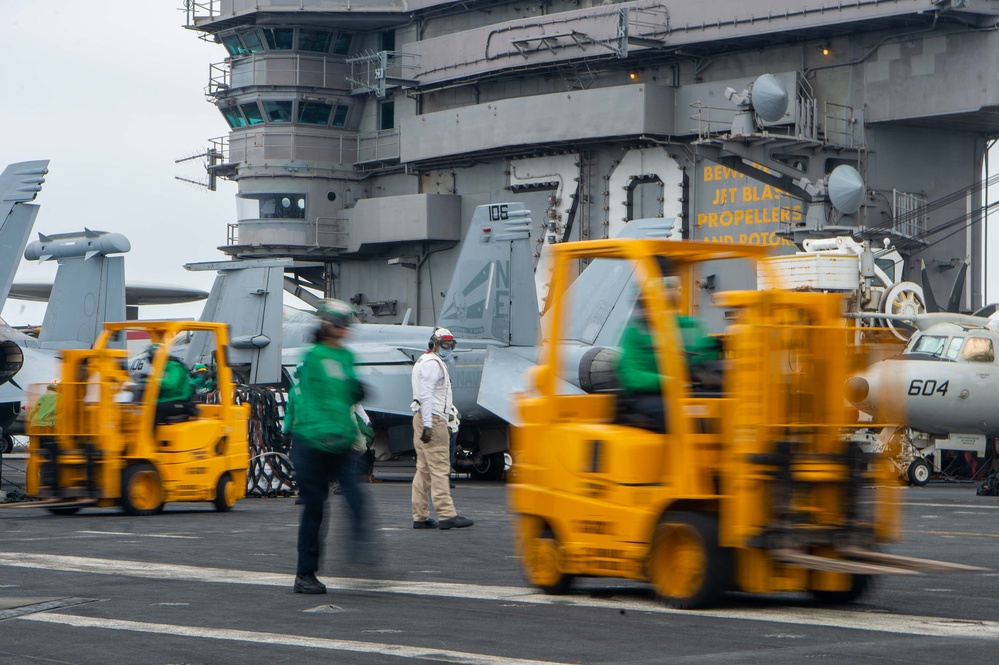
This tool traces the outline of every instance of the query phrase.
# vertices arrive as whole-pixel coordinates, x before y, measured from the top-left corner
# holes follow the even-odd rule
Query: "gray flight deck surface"
[[[377,470],[384,482],[366,486],[382,546],[382,562],[376,567],[347,567],[340,546],[345,524],[342,496],[331,496],[334,516],[322,578],[331,588],[326,597],[291,593],[298,508],[292,498],[243,500],[227,515],[200,504],[169,504],[162,515],[132,518],[112,509],[86,509],[74,517],[56,517],[40,509],[0,509],[0,664],[176,664],[465,662],[489,665],[516,665],[529,662],[578,663],[884,663],[992,662],[999,643],[999,618],[996,614],[999,523],[999,498],[975,496],[975,485],[938,483],[902,490],[907,501],[904,543],[890,547],[891,552],[994,567],[995,572],[883,578],[877,590],[862,603],[823,609],[796,595],[767,598],[733,595],[718,609],[692,612],[666,610],[653,603],[647,586],[630,582],[583,580],[569,597],[551,597],[535,592],[524,583],[514,552],[504,484],[459,480],[453,494],[460,512],[477,520],[472,529],[420,531],[410,529],[408,468],[396,466]],[[17,455],[4,458],[5,490],[25,461]]]

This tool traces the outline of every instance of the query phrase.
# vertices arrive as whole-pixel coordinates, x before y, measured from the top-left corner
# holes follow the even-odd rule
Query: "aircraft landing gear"
[[[479,480],[488,480],[492,481],[501,479],[507,467],[507,453],[502,452],[489,454],[484,454],[478,451],[465,450],[459,446],[455,456],[454,470],[460,473],[469,473],[472,479]]]
[[[922,487],[926,485],[929,481],[931,476],[931,467],[928,461],[923,458],[915,458],[909,464],[906,473],[907,479],[911,485]]]
[[[504,464],[504,453],[496,453],[484,455],[477,453],[472,458],[472,469],[471,474],[473,479],[490,480],[498,480],[502,477]]]

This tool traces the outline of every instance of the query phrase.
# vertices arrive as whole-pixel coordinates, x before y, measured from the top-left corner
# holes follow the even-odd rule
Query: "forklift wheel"
[[[50,513],[55,515],[62,516],[70,516],[76,514],[82,508],[79,506],[67,506],[63,507],[52,507],[47,509]]]
[[[224,473],[219,479],[217,485],[215,498],[213,502],[217,512],[229,512],[235,504],[237,499],[237,488],[229,473]]]
[[[126,468],[123,473],[122,480],[121,505],[126,514],[137,516],[146,516],[155,514],[161,511],[164,502],[162,486],[160,476],[152,465],[147,463],[140,463]]]
[[[730,557],[718,544],[718,531],[717,518],[713,515],[684,512],[673,512],[664,515],[653,534],[648,568],[649,578],[663,604],[678,609],[694,609],[714,604],[728,587],[731,572]]]
[[[575,577],[563,571],[563,559],[558,542],[552,530],[539,519],[524,517],[520,525],[520,540],[522,565],[529,581],[547,594],[556,595],[567,594]]]
[[[867,593],[872,587],[874,578],[869,575],[864,575],[856,574],[851,576],[851,589],[839,591],[811,590],[811,594],[814,600],[819,604],[830,605],[845,604],[857,600]]]
[[[917,458],[910,463],[907,470],[907,477],[911,485],[922,487],[929,483],[931,475],[931,468],[927,460],[922,458]]]

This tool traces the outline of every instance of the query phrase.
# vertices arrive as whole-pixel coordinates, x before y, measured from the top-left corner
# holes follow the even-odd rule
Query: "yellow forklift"
[[[886,456],[865,456],[844,434],[857,426],[843,394],[847,377],[868,362],[856,328],[844,319],[839,294],[745,290],[766,252],[755,247],[647,239],[590,241],[557,245],[539,364],[528,378],[528,389],[515,397],[520,425],[512,430],[513,468],[508,497],[516,519],[516,546],[528,580],[548,593],[566,593],[575,577],[617,577],[650,582],[663,603],[678,609],[713,605],[728,589],[751,593],[810,592],[819,602],[847,602],[860,597],[876,574],[916,574],[921,569],[975,569],[971,567],[886,554],[877,546],[897,539],[900,531],[897,479]],[[588,361],[612,354],[618,338],[598,350],[600,335],[572,318],[600,295],[595,288],[567,290],[576,261],[622,264],[630,273],[636,301],[643,304],[659,377],[663,418],[658,429],[626,412],[622,393],[595,379]],[[696,317],[712,324],[718,357],[695,368],[690,359],[690,321]]]
[[[166,502],[212,502],[217,511],[228,512],[245,493],[248,459],[247,428],[249,405],[235,403],[234,377],[225,357],[229,333],[225,324],[184,321],[145,321],[141,322],[108,323],[92,349],[63,351],[61,379],[54,387],[57,392],[54,423],[45,426],[29,423],[29,459],[26,477],[28,495],[42,499],[29,505],[43,506],[55,514],[70,515],[87,506],[120,506],[128,515],[149,515],[161,512]],[[161,385],[174,340],[188,341],[196,336],[212,349],[217,385],[214,403],[191,403],[167,418],[156,418]],[[130,336],[148,340],[152,353],[130,366],[123,341]]]

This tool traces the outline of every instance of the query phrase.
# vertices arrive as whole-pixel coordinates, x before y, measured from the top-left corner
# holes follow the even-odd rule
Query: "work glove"
[[[432,434],[432,428],[424,427],[420,438],[421,442],[426,443],[430,442]]]
[[[367,394],[366,386],[360,381],[355,381],[352,387],[352,395],[351,395],[353,403],[363,402]]]

